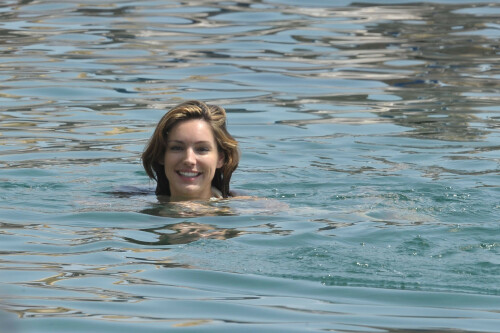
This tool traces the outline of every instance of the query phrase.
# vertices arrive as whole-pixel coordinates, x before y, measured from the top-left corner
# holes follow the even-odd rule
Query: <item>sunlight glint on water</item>
[[[498,60],[499,50],[498,2],[444,1],[416,3],[411,1],[303,2],[283,0],[224,2],[120,1],[112,3],[91,0],[76,2],[38,1],[4,1],[0,6],[0,253],[0,332],[123,332],[179,330],[197,332],[269,331],[406,332],[414,330],[457,332],[497,332],[500,324],[499,303],[500,184]],[[200,99],[226,107],[230,131],[241,143],[242,159],[231,186],[263,200],[229,200],[189,206],[161,203],[154,195],[138,158],[158,119],[172,106],[187,99]]]

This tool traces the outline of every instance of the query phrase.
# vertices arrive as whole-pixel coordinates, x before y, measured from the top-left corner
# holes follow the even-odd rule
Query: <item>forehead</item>
[[[193,119],[189,120],[185,120],[175,124],[169,132],[168,137],[168,141],[180,141],[195,142],[204,141],[215,142],[215,138],[211,127],[209,123],[202,119]]]

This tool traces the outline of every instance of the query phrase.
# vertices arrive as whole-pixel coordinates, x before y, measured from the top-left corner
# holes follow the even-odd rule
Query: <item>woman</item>
[[[157,181],[156,194],[169,196],[171,201],[202,200],[207,200],[213,197],[226,198],[232,195],[229,188],[230,179],[239,162],[238,142],[226,130],[226,113],[224,109],[215,105],[208,105],[199,101],[188,101],[175,107],[165,114],[159,122],[142,156],[143,165],[149,177]]]

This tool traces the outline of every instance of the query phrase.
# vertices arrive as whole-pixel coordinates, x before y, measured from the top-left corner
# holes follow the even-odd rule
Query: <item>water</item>
[[[416,3],[412,1],[304,1],[284,0],[248,1],[115,1],[5,1],[0,5],[0,293],[2,297],[0,332],[159,332],[179,330],[185,332],[325,331],[348,332],[500,332],[499,121],[499,2],[443,1]],[[242,160],[231,187],[262,199],[258,200],[231,200],[196,206],[164,204],[148,191],[152,186],[141,168],[139,156],[157,121],[167,109],[186,99],[199,99],[224,106],[229,112],[229,129],[241,143]]]

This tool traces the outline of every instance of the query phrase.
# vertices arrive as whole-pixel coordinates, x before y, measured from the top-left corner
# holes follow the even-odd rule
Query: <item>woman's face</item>
[[[194,119],[181,122],[175,125],[168,134],[167,146],[163,161],[165,174],[169,182],[171,194],[171,199],[176,201],[183,200],[209,199],[211,196],[211,183],[215,173],[216,169],[222,167],[224,158],[223,154],[218,152],[217,145],[210,125],[205,121],[201,119]]]

